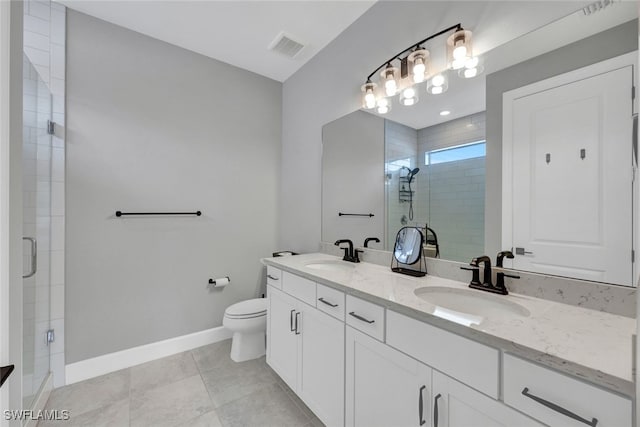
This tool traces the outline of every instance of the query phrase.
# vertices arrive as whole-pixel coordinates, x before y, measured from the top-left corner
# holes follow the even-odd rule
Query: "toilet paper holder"
[[[225,277],[218,278],[214,280],[215,279],[210,278],[208,282],[211,285],[215,286],[218,283],[215,281],[222,279],[226,279],[229,283],[230,281],[230,277],[228,276],[223,276]]]

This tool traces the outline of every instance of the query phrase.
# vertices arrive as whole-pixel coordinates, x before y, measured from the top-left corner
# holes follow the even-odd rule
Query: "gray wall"
[[[257,295],[263,272],[259,260],[276,250],[281,127],[281,84],[277,82],[87,16],[69,10],[67,52],[67,183],[66,346],[68,363],[221,325],[224,309],[230,304]],[[169,211],[202,209],[203,217],[115,218],[114,211]],[[208,278],[230,275],[232,284],[221,290],[207,291]]]
[[[487,144],[485,214],[485,253],[494,254],[501,250],[501,233],[502,221],[501,217],[502,159],[502,98],[504,92],[542,80],[633,51],[638,50],[638,21],[634,20],[529,60],[491,74],[486,76],[486,138]]]

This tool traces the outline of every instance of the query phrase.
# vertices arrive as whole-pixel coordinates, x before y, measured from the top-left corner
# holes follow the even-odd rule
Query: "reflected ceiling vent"
[[[607,7],[614,3],[614,0],[598,0],[588,5],[582,9],[585,16],[588,16],[598,12],[605,9]]]
[[[269,50],[276,52],[285,56],[289,58],[294,59],[299,56],[299,55],[304,48],[304,44],[297,41],[289,34],[281,31],[276,37],[270,44],[268,47]]]

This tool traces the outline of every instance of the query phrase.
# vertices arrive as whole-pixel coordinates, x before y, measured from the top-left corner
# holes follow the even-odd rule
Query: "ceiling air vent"
[[[276,38],[269,44],[268,49],[293,59],[298,56],[305,46],[301,43],[295,40],[288,33],[282,32],[276,36]]]
[[[611,5],[614,1],[615,0],[598,0],[588,5],[582,9],[585,16],[588,16],[600,11]]]

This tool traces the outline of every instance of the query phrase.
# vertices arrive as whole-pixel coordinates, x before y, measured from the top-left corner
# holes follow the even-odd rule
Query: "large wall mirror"
[[[517,255],[507,266],[523,270],[628,286],[636,285],[638,275],[633,256],[639,241],[633,231],[638,229],[638,191],[632,175],[635,168],[634,125],[635,104],[631,92],[637,78],[638,12],[635,3],[619,2],[591,15],[580,9],[567,16],[565,12],[551,23],[480,53],[486,72],[470,80],[451,77],[447,92],[436,96],[421,90],[418,104],[408,107],[395,104],[390,112],[381,116],[374,110],[358,110],[323,126],[322,239],[328,242],[347,237],[360,246],[368,236],[381,239],[370,247],[391,251],[397,231],[406,225],[424,228],[426,255],[465,263],[484,253],[493,257],[499,250],[510,249]]]

